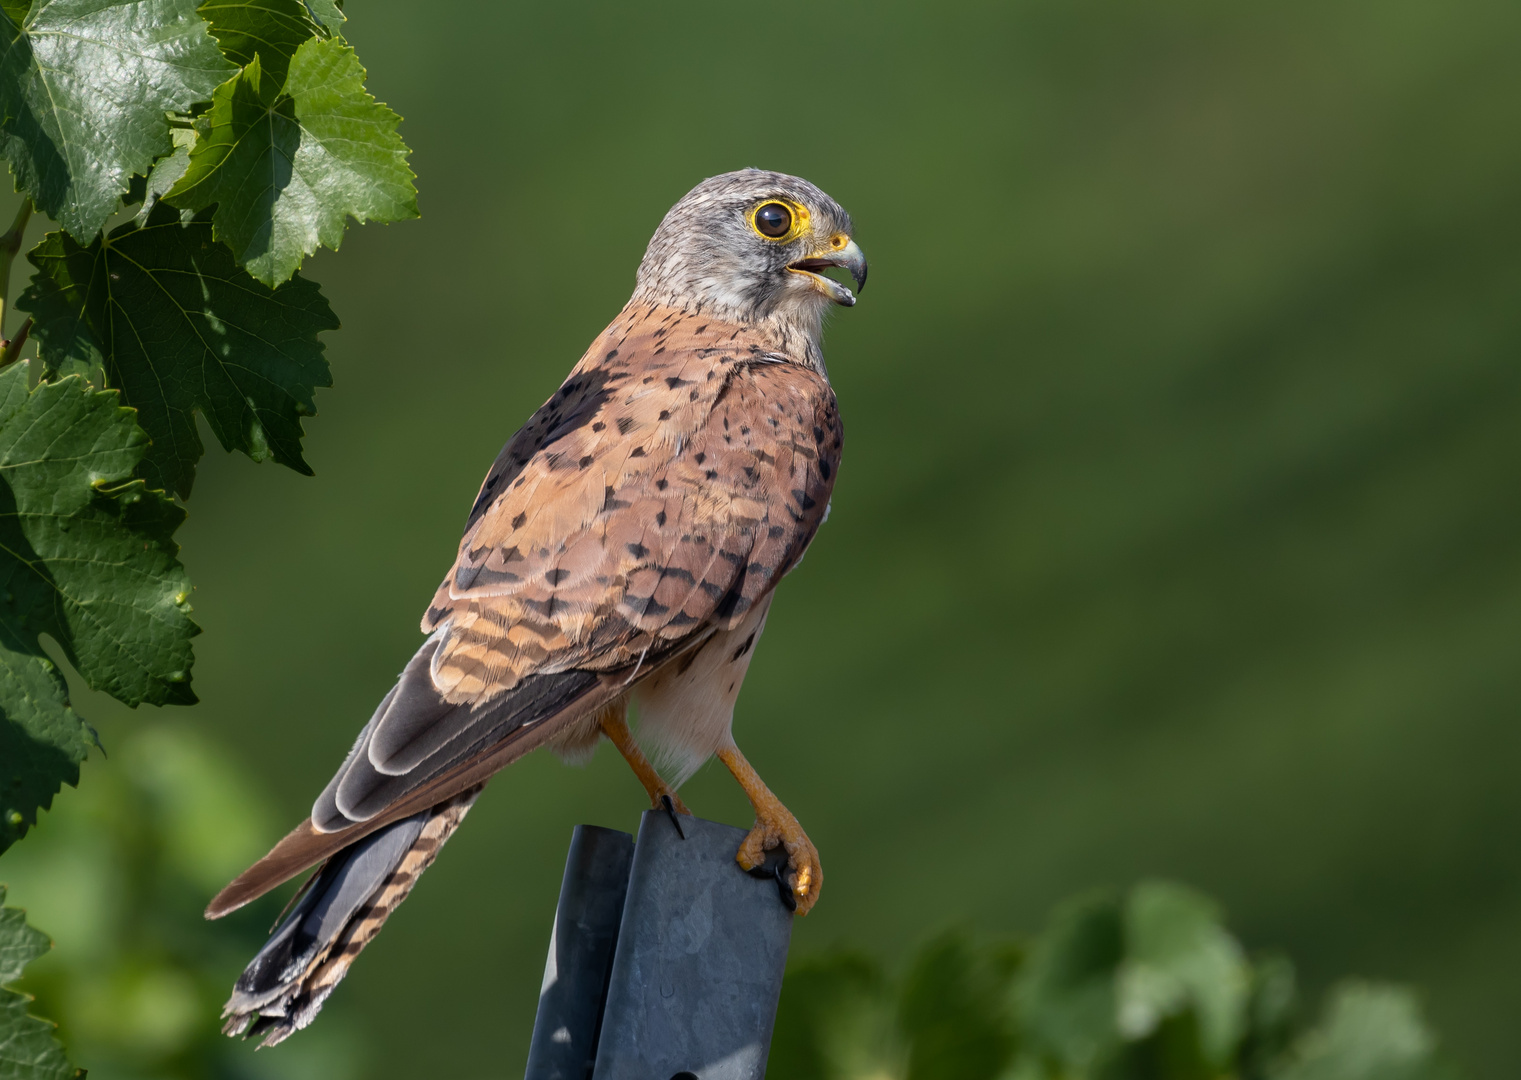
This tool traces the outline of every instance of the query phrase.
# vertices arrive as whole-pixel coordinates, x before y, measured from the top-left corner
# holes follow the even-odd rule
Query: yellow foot
[[[778,813],[758,815],[756,824],[742,843],[735,859],[744,870],[752,871],[766,863],[768,854],[780,848],[785,851],[787,861],[784,882],[796,905],[796,914],[805,916],[818,900],[822,883],[822,869],[818,851],[794,816],[777,802]]]
[[[822,883],[822,868],[817,850],[794,815],[772,794],[737,748],[731,745],[716,752],[748,795],[756,812],[756,823],[737,851],[736,860],[744,870],[753,871],[766,864],[768,853],[781,849],[786,854],[787,866],[782,881],[795,905],[796,914],[806,915],[818,900]]]

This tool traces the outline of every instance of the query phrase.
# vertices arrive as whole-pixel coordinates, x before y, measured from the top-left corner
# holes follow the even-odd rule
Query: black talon
[[[785,849],[780,847],[768,852],[764,861],[747,871],[751,876],[764,879],[775,879],[782,903],[791,911],[795,912],[797,907],[797,898],[787,883],[786,877],[789,861]]]
[[[685,840],[686,836],[675,807],[673,798],[668,794],[664,794],[659,798],[680,838]]]

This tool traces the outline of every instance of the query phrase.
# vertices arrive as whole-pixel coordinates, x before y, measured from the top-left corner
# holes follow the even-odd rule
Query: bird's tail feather
[[[477,785],[426,811],[392,823],[331,857],[303,890],[292,911],[242,973],[223,1012],[226,1034],[262,1038],[261,1046],[271,1046],[310,1023],[358,955],[405,897],[468,811],[483,785]]]

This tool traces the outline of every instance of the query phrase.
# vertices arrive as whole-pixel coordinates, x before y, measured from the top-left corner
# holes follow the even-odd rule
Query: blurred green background
[[[796,928],[795,957],[843,943],[892,959],[951,923],[996,933],[1035,930],[1062,896],[1155,874],[1186,881],[1220,899],[1245,944],[1285,948],[1312,989],[1348,972],[1418,983],[1447,1045],[1481,1077],[1505,1076],[1521,1054],[1521,783],[1521,363],[1521,7],[1509,0],[1222,3],[1025,0],[1016,3],[418,4],[353,0],[347,31],[415,151],[423,220],[359,230],[309,264],[345,325],[327,339],[336,384],[306,427],[315,479],[211,452],[180,535],[196,591],[198,708],[134,714],[98,696],[75,696],[110,751],[0,865],[11,898],[60,944],[37,968],[37,988],[91,1075],[516,1076],[522,1068],[565,845],[577,821],[634,829],[643,793],[612,752],[579,771],[537,756],[503,774],[310,1031],[256,1057],[243,1045],[189,1053],[280,902],[254,908],[213,932],[194,915],[218,882],[300,819],[407,656],[485,468],[626,299],[645,242],[668,207],[700,178],[749,164],[806,175],[851,209],[874,272],[859,306],[832,321],[826,348],[848,433],[831,521],[780,595],[736,718],[738,742],[821,847],[828,878],[820,907]],[[710,765],[683,792],[699,815],[748,824],[747,804],[727,776]],[[142,904],[118,933],[104,899],[128,895]]]

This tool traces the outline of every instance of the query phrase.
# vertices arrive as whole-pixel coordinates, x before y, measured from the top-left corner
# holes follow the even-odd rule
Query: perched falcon
[[[752,169],[709,178],[681,199],[662,220],[640,265],[634,294],[557,390],[502,450],[474,501],[455,560],[421,621],[427,638],[378,707],[307,819],[210,902],[208,918],[220,917],[318,863],[291,913],[240,977],[224,1013],[227,1031],[275,1043],[306,1024],[463,818],[488,778],[538,746],[571,758],[585,757],[605,735],[625,757],[655,806],[686,814],[675,788],[716,753],[755,806],[756,823],[735,857],[748,870],[767,862],[767,851],[785,851],[784,884],[800,915],[814,905],[823,879],[818,854],[801,827],[745,760],[731,734],[733,709],[778,582],[801,558],[827,512],[841,454],[842,428],[819,343],[826,310],[856,303],[850,289],[821,272],[839,266],[864,287],[868,268],[844,209],[817,187],[797,177]],[[638,702],[638,742],[625,721],[630,699]],[[663,779],[640,746],[666,767]]]

